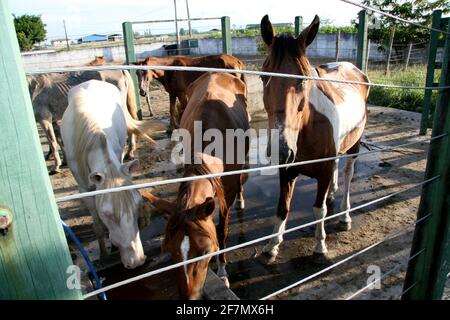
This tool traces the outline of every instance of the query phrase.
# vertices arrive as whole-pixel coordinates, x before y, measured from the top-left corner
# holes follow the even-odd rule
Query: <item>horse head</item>
[[[278,130],[279,138],[279,155],[280,163],[289,163],[295,161],[295,157],[297,152],[297,142],[301,126],[303,113],[304,109],[308,104],[309,81],[303,79],[262,76],[264,91],[263,99],[266,112],[268,113],[269,125],[271,129]],[[310,67],[308,59],[306,57],[306,49],[313,41],[318,31],[320,22],[317,15],[310,25],[296,38],[291,33],[283,33],[275,35],[270,21],[267,15],[261,19],[261,34],[264,41],[268,48],[268,55],[264,62],[262,70],[268,72],[281,73],[306,76],[310,75]]]

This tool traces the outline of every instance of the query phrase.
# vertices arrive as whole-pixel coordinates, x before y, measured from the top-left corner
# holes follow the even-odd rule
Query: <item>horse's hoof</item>
[[[224,283],[227,288],[230,288],[230,284],[228,278],[229,277],[223,276],[219,278],[224,282]]]
[[[245,201],[243,200],[236,200],[235,203],[235,209],[240,210],[246,209],[245,208]]]
[[[332,262],[328,254],[326,253],[320,253],[314,252],[312,258],[313,263],[317,265],[326,265],[331,263]]]
[[[272,255],[266,252],[262,252],[257,258],[259,262],[265,265],[269,265],[275,262],[277,255]]]
[[[53,175],[61,173],[61,170],[59,169],[54,169],[50,171],[49,170],[49,175]]]
[[[345,231],[343,232],[351,230],[351,222],[339,221],[338,228],[341,231]]]
[[[136,158],[135,154],[129,153],[128,153],[124,156],[124,160],[127,160],[128,161],[136,159]]]

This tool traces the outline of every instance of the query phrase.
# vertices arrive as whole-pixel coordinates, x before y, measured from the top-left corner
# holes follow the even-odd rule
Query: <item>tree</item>
[[[36,15],[23,15],[18,17],[14,16],[14,23],[19,44],[21,51],[27,51],[31,50],[33,45],[40,42],[44,41],[46,36],[46,25],[42,21],[41,17]]]
[[[424,0],[363,0],[363,4],[379,9],[383,11],[400,17],[426,26],[431,26],[432,14],[434,10],[441,9],[444,14],[450,12],[450,8],[448,4],[448,0],[436,0],[432,1]],[[375,41],[388,41],[391,28],[395,26],[396,30],[395,37],[395,42],[405,44],[411,42],[419,43],[428,41],[430,31],[416,26],[400,22],[392,18],[375,14],[378,20],[375,28],[369,29],[369,38]]]

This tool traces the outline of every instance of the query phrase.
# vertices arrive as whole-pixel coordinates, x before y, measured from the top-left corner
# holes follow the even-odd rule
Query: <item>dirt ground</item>
[[[300,286],[278,295],[276,299],[345,299],[367,284],[369,266],[379,266],[382,275],[394,268],[399,268],[383,280],[380,289],[366,290],[354,299],[397,299],[401,293],[412,236],[412,227],[404,232],[348,262]],[[272,265],[265,265],[253,257],[256,252],[260,252],[264,243],[232,252],[228,256],[229,263],[227,269],[230,276],[231,289],[242,299],[257,299],[297,281],[327,266],[313,263],[314,228],[306,228],[286,236],[277,259]],[[326,225],[328,249],[331,261],[336,262],[382,239],[414,222],[419,202],[420,188],[416,188],[381,203],[353,212],[353,229],[344,233],[337,230],[336,221],[329,221]],[[393,151],[360,157],[357,162],[354,179],[351,190],[351,204],[355,206],[414,185],[423,179],[428,143],[424,143]],[[277,175],[269,177],[253,174],[245,186],[247,206],[243,213],[231,212],[229,246],[254,239],[272,232],[278,192]],[[395,145],[422,139],[418,134],[420,116],[416,113],[371,106],[369,110],[369,121],[363,139],[369,149]],[[168,135],[162,132],[157,139],[160,146],[157,150],[151,148],[144,142],[139,143],[138,153],[141,167],[134,176],[135,183],[163,180],[182,176],[182,168],[175,166],[170,160],[172,144]],[[98,259],[98,248],[92,229],[92,220],[83,204],[78,201],[59,203],[61,217],[74,231],[93,258]],[[313,180],[302,177],[297,184],[287,228],[313,220],[312,207],[315,191],[315,185]],[[78,192],[75,182],[68,168],[64,168],[62,173],[50,177],[56,198]],[[168,96],[159,86],[154,85],[151,90],[151,102],[157,117],[167,124],[168,114]],[[162,235],[165,221],[160,216],[154,216],[151,223],[142,233],[143,242],[149,244]],[[175,197],[178,185],[168,185],[150,190],[156,194],[169,200]],[[265,115],[262,110],[252,114],[253,127],[266,127]],[[72,248],[76,262],[86,271],[84,264],[78,256],[76,248]],[[142,100],[144,119],[149,118],[146,102]],[[342,194],[340,189],[335,204],[337,213]],[[44,151],[48,150],[48,145],[41,134]],[[47,161],[49,169],[53,162]]]

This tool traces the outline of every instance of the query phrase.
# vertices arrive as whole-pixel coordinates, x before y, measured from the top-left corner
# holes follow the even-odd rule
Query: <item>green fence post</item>
[[[357,60],[356,65],[361,70],[366,70],[367,50],[368,49],[367,45],[368,37],[368,15],[366,10],[361,10],[359,13],[359,20],[358,37]]]
[[[126,63],[129,64],[136,62],[136,59],[134,47],[134,37],[132,25],[132,22],[123,22],[122,26],[123,30],[124,44],[125,45]],[[138,118],[142,121],[142,112],[140,100],[139,87],[136,72],[130,70],[130,74],[133,80],[135,88],[136,101],[137,105],[137,110]]]
[[[230,23],[230,17],[224,15],[221,19],[222,39],[222,47],[223,53],[230,54],[231,56],[232,52],[232,49]]]
[[[61,222],[44,159],[32,107],[13,22],[13,18],[8,6],[8,1],[0,1],[0,78],[0,151],[0,300],[11,299],[81,299],[81,292],[76,287],[78,276],[71,274],[67,274],[69,266],[73,265]],[[7,232],[2,227],[9,224]],[[68,282],[72,285],[69,289]]]
[[[426,85],[428,87],[432,87],[434,82],[435,65],[437,53],[438,44],[440,33],[432,31],[430,32],[429,51],[428,62],[427,66]],[[428,126],[430,109],[432,97],[432,90],[425,90],[424,103],[422,109],[422,113],[420,125],[420,135],[425,135],[427,131]],[[433,28],[440,29],[442,12],[441,10],[437,10],[433,12],[432,25]]]
[[[295,17],[294,30],[295,35],[297,38],[300,34],[302,30],[303,19],[302,16],[297,16]]]
[[[419,209],[418,219],[431,213],[430,217],[423,223],[418,224],[415,230],[411,252],[411,256],[424,249],[422,254],[410,261],[405,279],[404,290],[408,290],[401,299],[441,299],[450,266],[450,90],[444,90],[439,93],[434,114],[432,136],[447,134],[445,137],[432,142],[429,149],[425,180],[440,175],[439,179],[435,180],[423,187]],[[440,86],[450,86],[450,35],[447,35],[445,42]],[[450,23],[446,31],[450,33]]]

